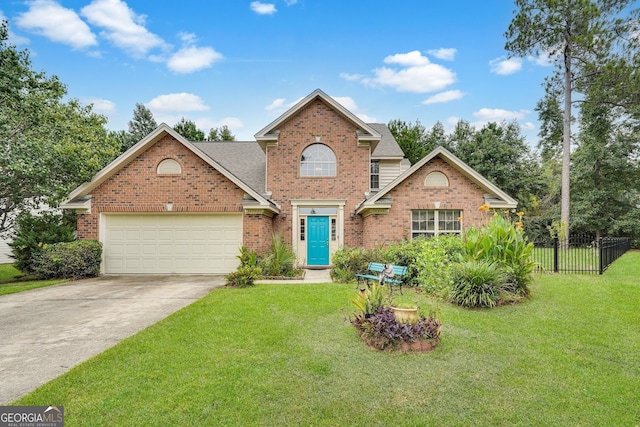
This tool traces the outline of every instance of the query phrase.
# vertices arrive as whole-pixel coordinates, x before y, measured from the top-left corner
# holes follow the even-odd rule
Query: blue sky
[[[461,118],[479,127],[490,121],[516,120],[532,146],[536,143],[539,126],[534,107],[543,94],[542,81],[554,70],[544,58],[507,59],[504,34],[513,16],[514,4],[506,0],[451,0],[447,1],[401,0],[352,1],[340,0],[225,0],[166,2],[134,0],[9,0],[0,4],[0,17],[10,20],[10,42],[30,52],[33,69],[57,76],[68,86],[68,96],[94,105],[96,111],[108,117],[110,130],[126,129],[136,103],[144,103],[153,113],[156,121],[174,125],[183,117],[192,120],[204,131],[227,124],[238,140],[253,140],[253,135],[318,87],[367,122],[387,123],[394,118],[430,127],[439,120],[448,131]]]

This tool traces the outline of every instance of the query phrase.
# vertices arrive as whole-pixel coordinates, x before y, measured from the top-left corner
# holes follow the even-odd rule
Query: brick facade
[[[170,136],[166,136],[143,153],[126,165],[92,192],[91,213],[78,216],[78,238],[83,239],[98,239],[99,213],[141,213],[166,212],[165,203],[173,203],[173,212],[195,213],[204,212],[242,212],[242,199],[244,191],[180,143]],[[183,172],[179,175],[157,175],[157,165],[166,158],[175,159],[180,165]]]
[[[392,206],[387,214],[371,215],[364,218],[364,230],[363,247],[371,248],[395,241],[411,238],[411,210],[435,210],[437,201],[440,210],[461,210],[463,218],[463,227],[480,224],[484,219],[483,212],[479,211],[478,207],[483,204],[485,191],[463,174],[437,156],[389,192],[392,202]],[[428,187],[424,185],[426,176],[435,171],[442,172],[449,180],[449,187]]]
[[[515,206],[515,202],[483,179],[469,178],[469,169],[447,152],[437,151],[409,170],[410,175],[391,189],[385,189],[365,200],[369,191],[371,151],[369,144],[358,141],[359,134],[371,139],[382,138],[367,125],[358,124],[358,120],[324,94],[314,92],[307,103],[302,103],[258,134],[254,153],[261,162],[266,159],[265,188],[252,188],[229,170],[212,166],[224,160],[192,146],[166,125],[162,125],[142,143],[141,153],[128,152],[114,168],[105,168],[103,182],[97,181],[82,192],[83,186],[74,192],[75,202],[69,202],[69,209],[86,209],[82,197],[91,195],[91,212],[78,215],[77,229],[79,239],[100,239],[100,213],[158,213],[167,211],[166,204],[172,203],[172,213],[237,213],[243,215],[242,244],[262,254],[268,251],[273,233],[282,233],[285,242],[291,243],[299,257],[298,262],[304,264],[311,255],[307,252],[302,223],[312,215],[311,208],[327,209],[331,221],[330,248],[331,254],[341,246],[371,248],[411,237],[411,210],[461,210],[465,226],[480,224],[486,218],[477,208],[485,202],[485,195],[492,192],[503,198],[505,206]],[[336,159],[336,176],[301,177],[300,169],[302,152],[316,142],[332,149]],[[157,175],[158,164],[166,159],[173,159],[180,165],[181,173],[173,175]],[[449,185],[445,187],[425,186],[425,177],[436,170],[447,177]],[[253,175],[251,182],[261,182]]]
[[[267,146],[267,190],[272,192],[272,199],[281,206],[281,215],[292,216],[290,200],[303,199],[328,200],[345,200],[345,212],[346,212],[344,241],[347,246],[362,246],[361,229],[361,222],[351,220],[349,215],[364,198],[369,189],[370,150],[368,146],[358,146],[357,135],[357,127],[321,100],[316,100],[303,110],[293,116],[281,126],[277,146]],[[332,149],[336,157],[336,177],[301,177],[300,172],[300,161],[304,149],[318,141]],[[291,241],[292,232],[290,221],[274,221],[274,231],[282,233],[286,241]]]

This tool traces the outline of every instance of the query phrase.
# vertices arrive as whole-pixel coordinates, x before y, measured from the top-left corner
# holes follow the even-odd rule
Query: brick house
[[[78,212],[77,229],[79,239],[97,239],[104,244],[103,272],[115,274],[148,273],[217,274],[231,272],[237,267],[239,248],[243,245],[260,253],[269,249],[271,235],[279,232],[292,247],[301,266],[330,266],[331,254],[343,246],[371,248],[389,242],[442,233],[459,233],[464,225],[477,224],[483,218],[477,207],[485,203],[495,209],[514,209],[518,203],[442,147],[438,148],[411,167],[385,124],[366,124],[321,90],[316,90],[257,133],[252,142],[189,142],[164,123],[94,176],[92,180],[74,190],[62,207]]]

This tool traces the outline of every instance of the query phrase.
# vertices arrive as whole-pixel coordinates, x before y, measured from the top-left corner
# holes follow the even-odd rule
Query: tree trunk
[[[566,234],[565,238],[569,239],[570,209],[570,176],[571,156],[571,101],[572,97],[571,60],[571,46],[567,44],[564,54],[564,63],[565,67],[564,74],[564,106],[563,129],[563,145],[562,168],[561,199],[561,222],[566,230]]]

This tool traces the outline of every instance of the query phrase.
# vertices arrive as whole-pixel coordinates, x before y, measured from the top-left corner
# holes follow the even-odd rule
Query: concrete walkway
[[[132,335],[205,296],[215,288],[224,285],[224,276],[103,276],[96,278],[76,281],[0,297],[0,405],[5,405],[32,391],[41,385],[66,372],[74,366],[108,349],[123,339]]]
[[[330,274],[330,269],[305,269],[303,279],[286,279],[264,280],[258,280],[254,283],[259,284],[267,284],[271,283],[284,284],[290,284],[313,283],[331,283],[332,281]]]

